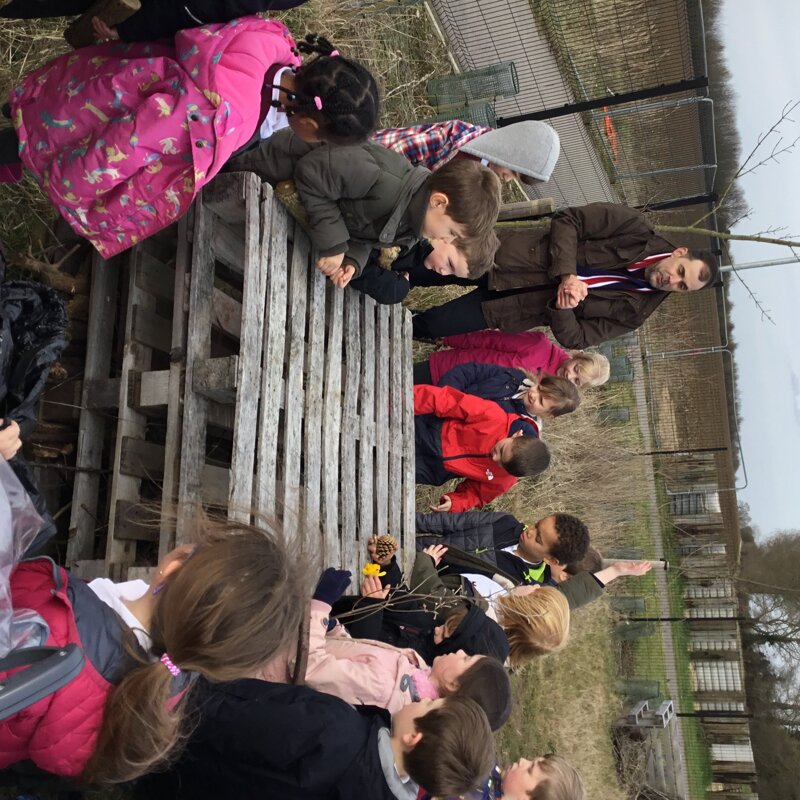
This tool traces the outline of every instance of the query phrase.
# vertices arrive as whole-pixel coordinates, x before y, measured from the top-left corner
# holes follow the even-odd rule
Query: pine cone
[[[387,534],[378,537],[375,543],[376,557],[378,560],[389,559],[398,551],[399,545],[395,537]]]

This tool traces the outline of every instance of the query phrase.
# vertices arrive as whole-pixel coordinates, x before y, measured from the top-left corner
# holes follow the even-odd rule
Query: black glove
[[[330,567],[322,573],[312,598],[324,602],[332,606],[342,595],[351,583],[352,572],[340,570]]]

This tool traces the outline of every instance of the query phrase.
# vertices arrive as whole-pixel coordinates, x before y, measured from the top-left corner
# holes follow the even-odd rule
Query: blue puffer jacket
[[[528,376],[523,370],[491,364],[470,362],[456,366],[445,373],[439,381],[438,386],[450,386],[468,394],[494,401],[509,413],[515,413],[529,416],[522,399],[514,399],[514,395],[520,391],[519,387]]]

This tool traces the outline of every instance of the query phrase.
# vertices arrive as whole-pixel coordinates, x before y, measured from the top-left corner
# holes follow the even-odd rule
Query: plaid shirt
[[[433,171],[455,156],[463,145],[492,129],[488,127],[474,125],[458,120],[421,124],[409,127],[384,129],[378,131],[370,138],[373,142],[398,152],[416,166],[424,166]]]

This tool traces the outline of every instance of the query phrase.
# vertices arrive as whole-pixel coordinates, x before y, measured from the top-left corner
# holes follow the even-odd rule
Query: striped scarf
[[[577,276],[590,288],[617,288],[629,291],[644,292],[660,291],[651,286],[645,277],[645,268],[651,264],[659,261],[670,255],[670,253],[663,253],[647,257],[640,261],[614,271],[602,272],[582,266],[577,266]]]

